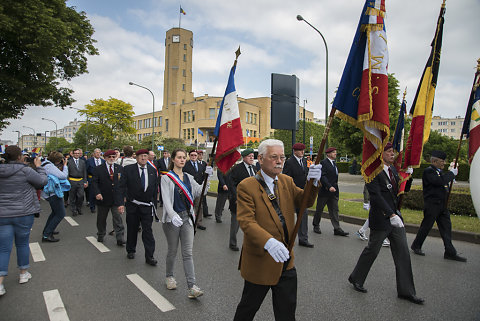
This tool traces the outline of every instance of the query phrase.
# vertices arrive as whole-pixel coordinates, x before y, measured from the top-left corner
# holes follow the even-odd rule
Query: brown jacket
[[[283,263],[277,263],[264,248],[265,243],[272,237],[282,242],[286,245],[283,228],[278,216],[264,190],[255,177],[250,177],[243,180],[237,187],[237,220],[244,233],[244,237],[239,266],[242,277],[251,283],[263,285],[276,285],[282,273]],[[285,220],[289,234],[289,240],[294,242],[291,237],[295,224],[295,208],[300,206],[303,196],[303,190],[297,187],[290,176],[278,174],[278,183],[280,207]],[[308,199],[308,207],[312,206],[319,189],[314,187]],[[294,265],[294,256],[292,251],[290,260],[287,269],[292,269]]]

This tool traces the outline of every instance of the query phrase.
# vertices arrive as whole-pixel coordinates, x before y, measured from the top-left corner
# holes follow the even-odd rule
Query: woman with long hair
[[[168,248],[166,260],[166,283],[167,289],[171,290],[176,289],[176,281],[174,277],[174,267],[177,250],[180,241],[183,260],[183,265],[188,288],[188,297],[193,299],[203,295],[203,292],[196,284],[193,259],[193,247],[195,218],[193,200],[201,195],[202,191],[202,185],[199,185],[190,174],[182,172],[186,161],[186,151],[182,149],[177,149],[172,152],[172,161],[170,164],[168,173],[162,176],[161,183],[161,189],[163,201],[163,218],[162,216],[163,229],[167,240]],[[212,167],[208,166],[205,172],[210,176],[213,174]]]

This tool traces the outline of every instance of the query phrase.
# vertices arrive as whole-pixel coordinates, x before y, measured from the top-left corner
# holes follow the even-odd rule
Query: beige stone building
[[[460,135],[463,127],[464,117],[458,116],[454,118],[443,118],[439,116],[433,116],[432,119],[431,130],[436,131],[443,135],[456,139],[460,139]]]
[[[213,134],[218,113],[223,97],[206,95],[195,97],[192,91],[192,68],[193,46],[193,35],[191,31],[179,28],[172,28],[166,32],[165,47],[165,61],[164,84],[163,105],[161,110],[155,113],[153,120],[152,113],[143,114],[134,116],[134,127],[136,131],[136,138],[138,142],[145,137],[151,135],[153,126],[155,135],[167,137],[184,139],[186,144],[202,144],[213,141]],[[244,98],[238,97],[239,110],[244,138],[246,142],[259,140],[272,135],[274,130],[270,126],[270,119],[271,101],[270,97]],[[312,122],[314,118],[313,112],[306,110],[306,121]],[[299,106],[299,119],[303,121],[303,107]]]
[[[50,137],[44,135],[46,134],[42,133],[41,134],[33,135],[23,135],[20,137],[20,141],[18,143],[19,148],[22,150],[26,150],[27,152],[31,152],[35,150],[36,148],[35,152],[40,153],[44,151],[46,144],[48,144]]]

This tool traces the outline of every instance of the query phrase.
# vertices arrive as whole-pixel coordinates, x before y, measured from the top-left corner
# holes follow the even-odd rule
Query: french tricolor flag
[[[236,60],[234,65],[231,69],[225,94],[220,107],[215,128],[214,134],[217,138],[216,156],[215,159],[218,169],[225,173],[230,169],[241,156],[237,148],[243,144],[243,135],[240,118],[237,96],[234,81],[234,76],[236,68]]]

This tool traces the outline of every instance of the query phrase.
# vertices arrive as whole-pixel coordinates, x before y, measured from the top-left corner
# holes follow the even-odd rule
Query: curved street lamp
[[[327,43],[322,33],[300,15],[296,15],[298,16],[296,17],[298,21],[303,21],[306,23],[318,33],[321,37],[325,45],[326,55],[326,83],[325,104],[325,126],[326,126],[328,119],[328,48]],[[328,135],[327,137],[325,147],[326,148],[328,148]]]
[[[40,119],[52,122],[55,124],[55,129],[56,127],[55,134],[55,139],[56,137],[55,144],[55,150],[57,150],[57,142],[58,144],[57,139],[58,141],[57,136],[57,129],[58,131],[57,123],[54,121],[50,119],[44,118],[43,117]],[[45,136],[45,147],[46,145],[46,134]],[[51,132],[50,130],[50,134],[51,136]]]
[[[132,82],[129,82],[129,85],[133,85],[147,90],[151,93],[153,100],[152,119],[152,151],[155,152],[154,145],[155,131],[154,133],[155,121],[155,98],[153,92],[148,88],[137,84]]]

